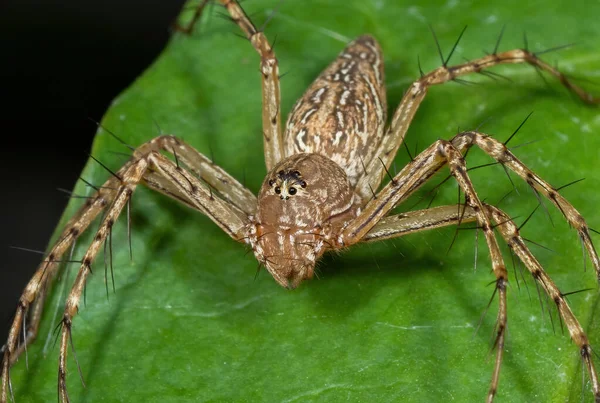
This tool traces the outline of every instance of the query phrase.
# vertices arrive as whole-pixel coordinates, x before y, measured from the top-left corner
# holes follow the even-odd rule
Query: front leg
[[[508,280],[505,266],[490,222],[493,218],[497,223],[502,215],[485,207],[479,199],[468,176],[465,162],[461,152],[465,152],[471,145],[477,145],[488,154],[525,179],[534,190],[549,198],[559,209],[572,226],[577,229],[597,272],[599,271],[598,257],[589,237],[588,227],[580,213],[551,186],[535,174],[522,163],[507,149],[505,145],[490,137],[476,132],[465,132],[458,135],[451,141],[439,140],[420,154],[403,169],[400,173],[393,177],[388,185],[368,203],[358,217],[346,227],[337,240],[340,247],[345,247],[369,238],[369,234],[390,210],[405,200],[446,164],[464,192],[466,201],[484,234],[490,253],[493,271],[496,277],[496,290],[499,296],[498,327],[496,341],[498,348],[493,376],[487,400],[492,401],[497,389],[506,327],[506,287]],[[600,400],[600,387],[589,351],[589,343],[580,343],[592,383],[594,395]],[[538,280],[547,282],[545,277],[541,278],[541,272],[534,270]],[[555,296],[554,289],[544,287],[550,295]],[[571,337],[578,338],[581,332],[577,332]],[[569,316],[566,308],[560,313]],[[522,259],[529,258],[524,250]],[[560,302],[556,304],[561,309]]]
[[[496,278],[494,294],[498,294],[498,308],[496,338],[493,346],[497,347],[495,364],[487,397],[488,403],[493,400],[498,387],[507,324],[507,303],[506,294],[508,282],[508,276],[506,268],[491,222],[490,215],[479,198],[467,173],[466,165],[463,157],[459,151],[450,141],[439,140],[418,156],[397,175],[391,179],[390,183],[375,197],[368,203],[356,219],[347,226],[337,240],[339,247],[346,247],[361,241],[374,226],[378,222],[396,205],[415,191],[444,165],[448,165],[452,174],[464,192],[466,203],[472,210],[483,233],[488,247],[493,272]]]
[[[118,190],[114,201],[108,210],[91,244],[85,254],[74,284],[67,298],[63,318],[61,322],[61,333],[58,386],[60,400],[65,403],[70,401],[67,391],[66,379],[67,369],[67,356],[70,344],[73,350],[73,354],[76,359],[72,338],[72,320],[78,312],[80,299],[84,291],[86,281],[91,272],[91,265],[98,253],[102,244],[106,241],[116,220],[132,194],[135,187],[141,180],[144,174],[148,169],[152,169],[166,179],[180,193],[185,195],[189,203],[208,216],[225,232],[236,240],[243,238],[249,220],[238,210],[233,208],[226,202],[213,195],[201,181],[154,150],[143,158],[138,159],[123,175],[122,184]],[[78,368],[81,376],[81,369]]]
[[[583,244],[592,262],[598,280],[600,281],[600,259],[591,239],[589,226],[579,211],[552,186],[525,165],[501,142],[488,135],[473,131],[458,133],[451,141],[439,140],[420,154],[412,161],[404,167],[378,195],[366,205],[360,216],[346,228],[340,240],[344,244],[352,244],[359,241],[392,209],[405,200],[420,187],[450,160],[445,157],[443,149],[451,143],[453,149],[465,154],[469,148],[475,145],[498,162],[518,175],[530,185],[537,196],[544,196],[556,206],[571,226],[576,229]],[[464,164],[461,157],[457,163]]]
[[[142,157],[152,151],[165,151],[172,155],[178,167],[183,166],[207,183],[211,188],[218,192],[219,196],[246,214],[254,214],[257,204],[256,196],[236,179],[206,156],[179,138],[172,135],[163,135],[153,139],[135,150],[134,156]],[[159,174],[153,171],[149,171],[144,174],[144,181],[151,187],[181,201],[188,198],[185,194],[181,194],[172,184]],[[196,208],[192,203],[191,208]]]
[[[27,285],[20,298],[7,340],[2,352],[0,403],[6,403],[12,393],[9,369],[19,355],[36,336],[47,289],[57,270],[62,258],[91,223],[103,210],[107,210],[100,226],[90,246],[81,260],[81,266],[68,298],[61,323],[62,335],[60,346],[59,375],[59,395],[62,401],[70,401],[66,389],[66,357],[71,338],[72,319],[78,311],[79,301],[92,269],[91,265],[103,244],[110,242],[112,228],[123,209],[128,203],[137,184],[151,171],[174,192],[171,196],[181,196],[184,203],[208,216],[231,237],[238,241],[244,238],[245,229],[248,222],[247,215],[232,202],[221,198],[210,190],[204,182],[161,154],[159,150],[170,151],[177,160],[177,149],[184,155],[183,162],[197,168],[206,168],[199,171],[200,176],[210,184],[224,178],[220,168],[209,164],[196,164],[193,157],[196,153],[202,163],[206,158],[189,146],[170,136],[163,136],[144,144],[134,151],[134,157],[115,173],[86,201],[84,205],[67,224],[62,234]],[[241,198],[242,206],[252,201]],[[236,195],[224,193],[231,199],[235,199]],[[25,339],[19,346],[19,337]]]

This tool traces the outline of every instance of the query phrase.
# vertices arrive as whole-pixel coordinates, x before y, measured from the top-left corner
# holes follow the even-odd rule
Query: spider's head
[[[357,204],[354,192],[343,169],[327,157],[317,154],[296,154],[279,162],[266,177],[259,193],[257,213],[251,228],[250,243],[258,260],[262,262],[278,283],[285,287],[294,288],[303,280],[312,278],[316,261],[326,250],[334,248],[335,239],[338,233],[348,221],[356,216]]]

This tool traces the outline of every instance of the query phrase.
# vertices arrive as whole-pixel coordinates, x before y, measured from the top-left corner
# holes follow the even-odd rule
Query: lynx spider
[[[506,291],[508,276],[495,234],[494,227],[555,304],[585,364],[596,401],[600,401],[600,386],[588,338],[557,287],[525,244],[514,222],[501,210],[479,200],[465,166],[464,155],[473,144],[525,180],[534,190],[549,199],[578,233],[600,280],[600,261],[590,238],[589,227],[577,210],[550,185],[519,161],[504,144],[485,134],[475,131],[460,132],[449,141],[439,140],[424,150],[393,177],[388,170],[429,87],[504,63],[528,63],[551,74],[585,102],[596,104],[600,101],[572,83],[568,78],[527,50],[519,49],[497,53],[451,67],[445,64],[410,84],[387,127],[382,51],[374,37],[364,35],[351,42],[296,103],[282,133],[281,124],[278,62],[272,47],[262,32],[258,31],[235,0],[219,0],[261,57],[263,100],[263,133],[265,160],[268,172],[257,197],[209,159],[176,137],[167,135],[155,138],[133,150],[133,158],[104,183],[67,224],[65,229],[27,285],[19,301],[7,341],[3,348],[0,403],[7,402],[12,392],[9,368],[36,336],[47,289],[58,268],[60,259],[102,210],[107,209],[99,229],[83,258],[74,284],[67,298],[60,330],[60,352],[58,378],[59,399],[67,403],[66,366],[72,320],[76,314],[92,262],[109,235],[112,225],[128,203],[137,184],[142,183],[208,216],[234,240],[248,244],[257,258],[281,286],[291,288],[312,277],[315,263],[325,252],[343,249],[360,242],[388,239],[419,231],[476,221],[483,233],[490,253],[499,305],[495,338],[496,357],[486,401],[492,401],[497,393],[506,330],[507,312]],[[391,209],[403,202],[446,164],[465,195],[465,206],[445,206],[387,216]],[[209,0],[202,0],[190,25],[184,29],[189,32]],[[375,194],[386,175],[390,176],[390,182]],[[160,151],[172,154],[175,162],[163,156]],[[329,136],[321,137],[320,128],[325,128]],[[17,343],[21,334],[25,342]]]

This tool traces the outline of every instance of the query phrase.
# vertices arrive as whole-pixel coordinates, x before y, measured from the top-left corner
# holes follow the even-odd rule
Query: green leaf
[[[73,339],[87,387],[82,388],[71,351],[67,379],[71,399],[78,402],[285,401],[482,401],[486,395],[494,361],[491,349],[498,299],[493,300],[478,332],[474,332],[493,292],[489,255],[481,238],[475,272],[475,232],[463,230],[448,253],[455,229],[437,230],[382,243],[359,246],[339,255],[326,256],[319,266],[319,277],[291,292],[281,288],[263,271],[255,281],[256,260],[207,218],[140,186],[132,198],[133,262],[129,261],[125,220],[122,216],[113,233],[115,287],[107,297],[102,254],[97,258],[80,311],[73,323]],[[265,31],[275,44],[282,71],[282,109],[285,114],[318,73],[343,49],[345,39],[371,32],[380,41],[385,55],[389,107],[397,105],[405,88],[418,76],[417,57],[426,72],[441,65],[427,22],[433,26],[446,55],[465,24],[469,26],[451,62],[458,63],[492,51],[503,23],[508,23],[500,49],[522,47],[522,31],[527,30],[532,51],[575,42],[579,46],[543,56],[571,75],[598,80],[600,57],[598,50],[600,3],[549,2],[543,5],[511,0],[495,5],[463,2],[355,0],[286,2],[256,0],[242,3],[259,27],[277,6],[277,12]],[[114,101],[102,124],[136,147],[158,134],[156,127],[182,138],[257,191],[266,172],[263,163],[259,58],[247,41],[237,38],[238,28],[216,16],[217,8],[193,36],[175,35],[162,55],[137,81]],[[482,85],[464,86],[451,83],[431,89],[407,134],[408,147],[421,150],[439,138],[451,138],[458,128],[471,129],[488,119],[482,130],[504,141],[531,110],[535,112],[510,145],[533,143],[514,151],[522,160],[556,187],[583,177],[586,181],[560,191],[598,228],[600,124],[598,109],[583,105],[551,78],[547,87],[530,66],[508,65],[494,69],[514,82],[468,76]],[[525,272],[527,286],[513,277],[510,254],[505,254],[511,282],[508,292],[508,336],[497,401],[551,401],[580,400],[582,392],[582,365],[576,346],[562,330],[554,306],[542,295],[543,313],[532,277]],[[585,272],[578,237],[552,205],[546,202],[553,225],[541,208],[522,231],[524,236],[555,251],[529,245],[564,293],[590,287],[595,290],[569,296],[569,302],[596,347],[600,341],[600,324],[593,318],[599,302],[591,263]],[[29,349],[29,370],[21,358],[11,372],[17,402],[56,400],[58,345],[43,356],[43,343],[59,321],[52,313],[62,301],[60,284],[47,304],[38,340]],[[480,196],[493,204],[513,188],[500,166],[494,166],[471,172]],[[501,205],[520,224],[538,204],[534,194],[513,174],[517,189]],[[98,131],[92,154],[116,171],[127,159],[110,152],[121,146],[103,130]],[[110,175],[92,160],[81,175],[98,185]],[[456,185],[450,182],[436,198],[435,205],[456,203]],[[471,167],[491,160],[475,149],[467,160]],[[73,258],[81,257],[93,234],[80,239]],[[63,224],[82,202],[74,199],[65,213]],[[584,374],[583,397],[592,402],[588,377]],[[395,161],[398,169],[409,160],[402,150]],[[78,265],[69,265],[68,285],[72,283]],[[417,201],[416,197],[399,208],[405,212]],[[87,194],[91,190],[78,183],[76,193]]]

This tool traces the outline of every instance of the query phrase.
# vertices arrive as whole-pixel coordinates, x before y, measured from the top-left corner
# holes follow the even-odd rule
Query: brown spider
[[[92,262],[110,235],[112,226],[128,203],[137,184],[142,183],[208,216],[233,239],[248,244],[257,258],[281,286],[291,288],[313,276],[316,262],[326,252],[344,249],[359,242],[382,240],[429,229],[475,221],[483,233],[490,253],[499,305],[495,338],[496,358],[487,400],[492,401],[497,391],[505,337],[507,316],[506,292],[508,277],[494,229],[499,233],[555,304],[585,364],[596,400],[600,400],[600,388],[587,337],[562,294],[526,246],[515,224],[503,211],[480,200],[474,189],[463,156],[473,144],[525,180],[534,190],[551,201],[577,231],[599,277],[600,262],[589,235],[589,228],[577,210],[550,185],[519,161],[503,143],[476,131],[461,132],[449,141],[439,140],[419,154],[398,173],[391,176],[389,169],[412,120],[430,86],[455,80],[460,76],[505,63],[529,63],[549,73],[586,103],[600,102],[572,83],[568,78],[527,50],[519,49],[499,52],[452,67],[445,65],[425,75],[410,85],[387,127],[387,111],[382,52],[376,40],[367,34],[351,42],[296,103],[282,133],[281,124],[278,63],[271,45],[234,0],[221,0],[232,18],[240,27],[260,56],[263,88],[263,116],[265,160],[268,172],[257,197],[209,159],[176,137],[160,136],[134,149],[133,158],[107,180],[70,221],[24,290],[3,352],[1,402],[7,402],[12,390],[9,373],[10,366],[37,334],[43,301],[60,260],[94,219],[106,209],[100,226],[81,262],[77,277],[67,299],[60,327],[59,396],[62,401],[69,401],[66,384],[67,360],[73,318],[77,312]],[[395,215],[387,215],[447,164],[465,196],[465,206],[445,206]],[[207,1],[203,1],[187,31],[199,17]],[[390,182],[376,193],[385,176],[390,176]],[[26,342],[17,344],[22,331]],[[166,158],[161,152],[171,153],[173,160]]]

